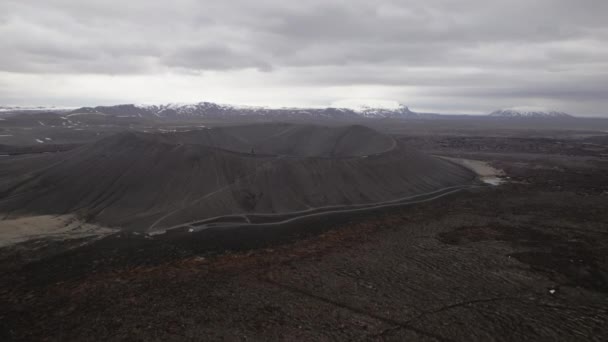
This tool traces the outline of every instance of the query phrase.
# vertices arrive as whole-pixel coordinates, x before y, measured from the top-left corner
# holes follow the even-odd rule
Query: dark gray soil
[[[307,125],[273,124],[228,127],[167,134],[121,133],[66,152],[0,160],[0,213],[7,217],[31,214],[67,214],[76,213],[87,220],[109,226],[142,231],[166,228],[192,221],[226,215],[252,213],[281,213],[305,210],[324,206],[375,203],[471,183],[476,176],[467,169],[411,149],[388,136],[362,126],[328,127]]]
[[[73,242],[32,242],[0,250],[0,339],[10,341],[165,340],[266,340],[513,341],[605,341],[608,337],[608,167],[602,138],[595,138],[596,150],[588,153],[587,140],[576,137],[549,138],[545,141],[483,138],[483,132],[477,132],[475,140],[462,142],[453,136],[407,137],[408,142],[427,152],[488,160],[505,171],[510,181],[500,186],[466,190],[425,203],[360,213],[350,217],[324,218],[287,229],[238,231],[207,230],[197,233],[179,232],[153,237],[124,232],[82,246]],[[566,150],[533,147],[558,145],[557,141],[565,142]],[[491,146],[481,152],[477,146]]]

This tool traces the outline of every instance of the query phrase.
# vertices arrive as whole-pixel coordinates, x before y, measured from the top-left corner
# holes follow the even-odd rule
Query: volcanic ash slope
[[[409,149],[388,136],[362,126],[335,127],[282,124],[266,124],[218,128],[169,134],[121,133],[67,152],[0,162],[0,212],[6,218],[26,215],[63,214],[75,213],[86,219],[108,226],[137,230],[160,229],[195,220],[240,213],[271,213],[297,211],[323,206],[380,202],[428,192],[452,186],[471,183],[475,175],[462,167]]]

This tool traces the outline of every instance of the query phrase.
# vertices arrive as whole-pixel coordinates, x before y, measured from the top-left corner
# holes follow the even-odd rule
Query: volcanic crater
[[[198,221],[240,217],[240,221],[251,223],[249,216],[308,213],[334,207],[344,209],[394,201],[404,198],[432,193],[473,183],[476,177],[474,173],[458,165],[414,150],[388,136],[366,127],[357,125],[334,127],[278,123],[221,127],[170,133],[123,132],[65,152],[0,160],[0,212],[5,219],[31,215],[52,215],[75,214],[88,221],[132,231],[156,231]]]

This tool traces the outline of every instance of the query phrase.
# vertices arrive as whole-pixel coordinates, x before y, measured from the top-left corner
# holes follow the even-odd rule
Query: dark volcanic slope
[[[122,133],[67,152],[31,158],[0,161],[0,212],[10,215],[76,213],[103,224],[141,230],[167,227],[194,220],[223,215],[254,212],[259,213],[294,211],[329,205],[379,202],[467,183],[475,177],[472,173],[460,167],[406,148],[395,143],[392,138],[360,126],[333,128],[279,124],[234,127],[169,134]]]
[[[385,152],[393,148],[395,143],[393,139],[388,136],[363,126],[328,127],[309,125],[279,124],[266,124],[264,125],[255,125],[237,126],[179,133],[167,138],[174,142],[211,146],[226,150],[250,154],[250,153],[269,155],[301,157],[352,157],[376,154]]]

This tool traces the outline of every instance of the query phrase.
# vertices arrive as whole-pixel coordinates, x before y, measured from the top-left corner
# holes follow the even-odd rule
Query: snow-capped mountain
[[[489,116],[496,117],[523,118],[568,118],[572,117],[572,115],[562,112],[533,107],[514,107],[516,108],[503,109],[492,112]]]
[[[27,112],[25,111],[33,112],[56,111],[63,111],[73,109],[73,108],[50,106],[0,106],[0,112]]]
[[[411,111],[407,106],[395,101],[360,99],[355,99],[353,100],[345,100],[334,102],[332,103],[332,107],[352,110],[362,116],[368,118],[405,118],[418,117],[418,114]]]
[[[419,115],[411,111],[408,107],[404,105],[400,105],[400,107],[396,109],[376,108],[372,107],[368,107],[357,112],[361,115],[368,118],[407,118],[418,117]]]
[[[303,119],[307,118],[320,119],[350,119],[373,118],[406,118],[417,117],[417,114],[411,111],[405,106],[400,104],[390,108],[385,106],[381,107],[361,106],[355,109],[331,107],[323,108],[275,108],[248,106],[240,106],[220,104],[209,102],[200,102],[192,104],[179,104],[141,105],[127,104],[111,106],[83,107],[72,111],[73,114],[99,114],[134,117],[179,118],[197,117],[206,118],[224,118],[248,116],[255,117]]]

